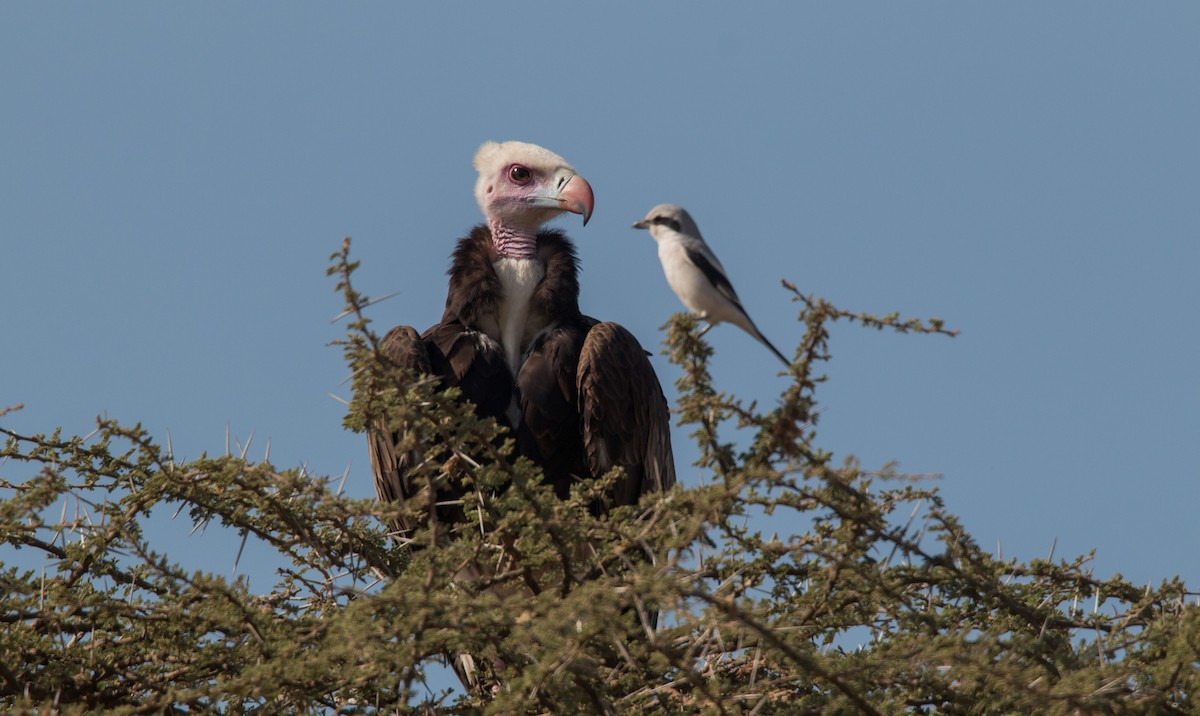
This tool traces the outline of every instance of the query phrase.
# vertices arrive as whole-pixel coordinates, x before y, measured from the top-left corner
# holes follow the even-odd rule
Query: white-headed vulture
[[[518,451],[541,467],[548,483],[564,498],[576,481],[593,479],[620,465],[626,475],[605,501],[607,505],[635,504],[645,492],[666,490],[675,483],[667,401],[646,353],[631,333],[619,325],[585,316],[579,309],[578,261],[573,244],[562,231],[541,227],[564,211],[582,215],[585,225],[593,211],[593,189],[563,158],[537,145],[512,141],[482,145],[473,159],[478,175],[474,193],[486,220],[458,242],[453,254],[444,314],[439,322],[421,333],[405,325],[387,333],[382,346],[391,362],[440,377],[443,386],[458,386],[480,415],[491,416],[512,431]],[[398,435],[376,426],[367,436],[378,499],[401,502],[415,495],[407,470],[416,456],[398,453]],[[462,521],[461,486],[449,485],[436,494],[438,522]]]

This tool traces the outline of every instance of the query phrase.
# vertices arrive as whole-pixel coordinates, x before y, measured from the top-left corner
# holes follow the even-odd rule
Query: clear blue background
[[[763,332],[789,354],[802,333],[781,277],[852,310],[942,317],[960,338],[901,336],[836,325],[820,424],[823,446],[875,468],[894,458],[905,472],[942,474],[938,486],[981,544],[1021,558],[1097,550],[1097,573],[1154,582],[1175,574],[1199,584],[1200,432],[1197,319],[1200,299],[1200,5],[1193,3],[679,3],[314,4],[2,3],[0,14],[0,405],[26,404],[0,421],[12,430],[87,433],[97,413],[143,425],[185,457],[225,450],[225,432],[279,464],[347,477],[350,494],[373,494],[363,438],[341,430],[344,367],[331,320],[343,308],[323,270],[345,234],[364,263],[357,285],[372,295],[401,292],[372,311],[379,330],[404,322],[423,328],[440,317],[450,248],[481,217],[472,196],[474,149],[487,139],[535,141],[567,157],[596,189],[596,214],[588,227],[562,220],[581,248],[584,311],[625,325],[654,350],[660,325],[680,307],[663,280],[652,240],[628,226],[660,201],[689,207]],[[711,331],[717,386],[769,406],[786,384],[771,354],[727,324]],[[227,574],[234,558],[229,544],[200,553],[182,524],[168,551]],[[684,483],[699,480],[684,430],[674,435]],[[671,395],[677,370],[657,356],[655,365]]]

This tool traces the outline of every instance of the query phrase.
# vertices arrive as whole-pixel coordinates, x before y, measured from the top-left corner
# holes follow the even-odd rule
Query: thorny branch
[[[431,485],[455,475],[470,487],[461,501],[470,529],[438,528],[422,505],[387,505],[344,497],[331,480],[230,455],[180,464],[142,429],[103,421],[92,436],[26,435],[0,427],[0,538],[13,562],[0,570],[1,705],[13,711],[43,708],[136,712],[235,711],[364,712],[447,709],[492,712],[892,713],[926,706],[953,713],[1189,712],[1200,689],[1200,623],[1195,592],[1176,579],[1154,587],[1092,575],[1089,559],[1005,561],[979,549],[926,481],[863,468],[849,457],[839,467],[820,445],[818,392],[831,353],[829,323],[841,319],[878,329],[957,336],[939,322],[850,312],[794,289],[804,333],[779,400],[767,411],[716,390],[707,368],[713,353],[687,315],[672,318],[666,338],[672,361],[684,370],[677,384],[679,421],[692,429],[701,460],[674,491],[602,517],[588,509],[608,483],[581,485],[564,501],[542,484],[535,465],[511,457],[511,441],[434,381],[390,367],[366,313],[373,301],[355,291],[348,239],[329,267],[351,318],[342,345],[355,383],[345,425],[359,432],[374,423],[403,428],[417,459],[411,478]],[[191,554],[166,555],[150,536],[203,524],[231,531],[274,564],[252,577],[231,579],[186,564]],[[501,687],[467,693],[425,687],[426,674],[446,655],[466,653]],[[392,544],[382,526],[401,518],[416,527]]]

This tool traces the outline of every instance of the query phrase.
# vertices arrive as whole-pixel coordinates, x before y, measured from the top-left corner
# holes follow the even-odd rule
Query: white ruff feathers
[[[506,359],[514,376],[519,372],[531,296],[544,276],[544,268],[540,262],[535,260],[508,258],[501,258],[495,263],[494,267],[503,287],[503,296],[499,308],[500,339],[505,351]]]

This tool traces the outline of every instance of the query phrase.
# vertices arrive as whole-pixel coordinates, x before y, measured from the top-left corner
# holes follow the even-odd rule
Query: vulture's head
[[[480,147],[472,161],[479,175],[474,191],[479,205],[490,225],[499,225],[519,230],[531,231],[564,212],[582,214],[585,226],[593,210],[594,200],[592,189],[586,180],[576,174],[574,168],[560,156],[537,145],[514,141],[502,142],[486,142]]]
[[[668,231],[674,232],[697,238],[701,237],[698,227],[688,212],[680,206],[672,204],[660,204],[651,209],[644,218],[634,223],[632,228],[647,229],[655,240],[659,241],[666,236]]]

